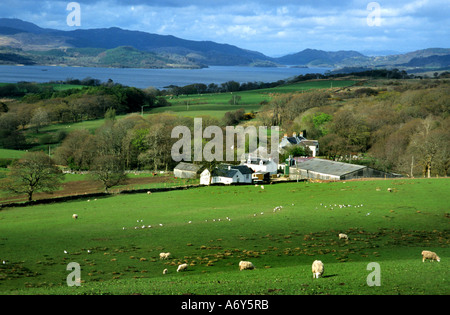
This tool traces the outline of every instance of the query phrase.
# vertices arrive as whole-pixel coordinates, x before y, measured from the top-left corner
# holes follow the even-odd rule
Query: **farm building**
[[[279,149],[281,150],[289,147],[293,145],[298,145],[304,140],[308,140],[301,135],[298,135],[294,132],[292,136],[290,137],[286,134],[285,133],[279,145]]]
[[[281,141],[279,145],[279,150],[281,151],[286,149],[292,146],[302,146],[309,149],[311,152],[313,157],[317,156],[319,152],[319,142],[316,140],[309,140],[304,137],[303,138],[303,133],[300,133],[300,135],[298,135],[294,132],[292,136],[290,138],[286,133],[284,136]]]
[[[252,179],[251,175],[253,172],[249,167],[242,165],[237,166],[235,165],[228,165],[222,164],[210,171],[206,169],[201,173],[200,178],[200,185],[207,185],[219,183],[227,184],[238,183],[252,183]]]
[[[190,163],[180,162],[174,169],[174,176],[178,178],[197,178],[200,174],[203,169],[203,166]]]
[[[289,174],[291,179],[309,179],[307,178],[325,180],[346,180],[362,178],[390,178],[399,177],[397,175],[373,169],[366,166],[339,162],[316,158],[313,158],[300,160],[293,166],[291,166]]]
[[[272,175],[277,173],[278,168],[278,164],[276,163],[271,159],[256,158],[248,157],[249,158],[242,163],[242,164],[250,168],[255,172],[269,173]]]

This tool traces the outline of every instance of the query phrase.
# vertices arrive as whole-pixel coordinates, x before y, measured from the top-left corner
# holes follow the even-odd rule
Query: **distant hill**
[[[332,66],[332,67],[344,62],[349,59],[354,58],[369,58],[356,51],[345,51],[329,52],[320,50],[310,49],[306,49],[297,53],[274,59],[281,64],[290,65],[320,66],[328,67]]]
[[[18,19],[0,18],[0,34],[4,34],[1,31],[2,28],[7,28],[14,29],[18,32],[24,32],[37,34],[41,34],[46,32],[50,32],[53,30],[48,29],[44,29],[32,23],[28,22]]]
[[[366,56],[356,51],[335,51],[331,52],[313,49],[305,49],[299,52],[276,58],[271,58],[259,52],[244,49],[228,44],[222,44],[211,41],[197,41],[181,39],[174,36],[153,34],[140,31],[131,31],[115,27],[95,29],[66,31],[42,28],[32,23],[16,19],[0,18],[0,64],[23,64],[116,67],[163,68],[198,68],[217,65],[227,66],[275,67],[281,65],[301,67],[327,67],[336,69],[349,68],[374,69],[396,67],[405,70],[423,67],[428,70],[448,67],[448,57],[450,49],[442,48],[431,48],[403,54],[376,56]]]
[[[33,24],[16,19],[8,19],[2,18],[0,22],[0,42],[6,42],[12,47],[27,50],[45,50],[46,47],[51,49],[60,48],[96,48],[111,49],[123,46],[128,46],[144,52],[152,52],[156,54],[170,56],[176,55],[187,58],[198,66],[205,65],[247,65],[259,61],[267,61],[272,59],[258,52],[243,49],[227,44],[221,44],[210,41],[195,41],[182,39],[169,35],[160,35],[137,31],[124,30],[116,27],[84,30],[64,31],[41,28]],[[37,38],[46,44],[36,48],[36,42],[32,39]]]
[[[446,54],[448,55],[433,55],[426,57],[418,57],[412,58],[409,62],[402,64],[401,65],[401,66],[410,67],[419,67],[424,68],[422,67],[431,68],[446,68],[450,67],[450,54]]]

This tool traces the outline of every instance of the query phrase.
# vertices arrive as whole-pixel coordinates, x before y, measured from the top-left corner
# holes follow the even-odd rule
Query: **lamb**
[[[255,268],[253,264],[249,261],[240,261],[239,265],[239,269],[240,271],[245,270],[253,270]]]
[[[431,261],[435,260],[439,262],[440,262],[440,257],[434,252],[429,251],[425,250],[421,252],[423,259],[422,258],[423,263],[426,259],[430,259]]]
[[[188,265],[189,264],[184,263],[184,264],[179,265],[177,269],[177,272],[181,271],[185,271],[187,269]]]
[[[160,259],[168,259],[171,254],[172,253],[169,252],[165,253],[160,253]]]
[[[77,219],[78,217],[78,215],[77,214],[73,214],[72,217],[73,219]]]
[[[315,260],[312,265],[312,268],[313,278],[318,278],[322,276],[324,272],[324,264],[319,260]]]
[[[342,233],[339,234],[339,239],[343,239],[348,240],[348,236],[346,234]]]

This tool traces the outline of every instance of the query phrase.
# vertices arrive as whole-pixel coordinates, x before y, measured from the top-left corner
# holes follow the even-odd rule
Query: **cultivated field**
[[[0,263],[0,290],[2,294],[276,294],[449,294],[449,225],[448,194],[450,183],[448,179],[402,179],[396,180],[352,181],[328,183],[289,183],[259,186],[218,186],[160,193],[119,195],[91,200],[84,199],[70,202],[19,208],[8,208],[0,211]],[[67,287],[66,279],[70,272],[65,269],[70,262],[77,262],[81,267],[81,286]],[[370,261],[380,264],[380,286],[368,286],[367,279],[373,270],[366,270]],[[324,277],[312,279],[311,264],[317,258],[325,263]],[[422,262],[421,251],[425,249],[435,251],[441,258],[440,262]],[[249,260],[256,266],[255,270],[238,271],[239,260]],[[176,273],[179,263],[188,263],[188,271]],[[171,252],[168,260],[159,260],[159,252]],[[347,233],[349,240],[338,240],[338,233]],[[74,213],[78,214],[78,219],[71,218]],[[167,268],[168,274],[161,273]]]

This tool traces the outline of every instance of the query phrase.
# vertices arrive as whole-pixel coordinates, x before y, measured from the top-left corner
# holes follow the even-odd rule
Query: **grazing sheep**
[[[425,250],[421,252],[423,259],[422,258],[423,263],[426,259],[430,259],[431,261],[435,260],[439,262],[440,262],[440,257],[434,252],[429,251]]]
[[[73,219],[77,219],[78,217],[78,215],[77,214],[73,214],[72,217]]]
[[[387,191],[389,192],[393,192],[393,189],[392,188],[388,188]]]
[[[255,268],[253,264],[249,261],[240,261],[239,265],[239,269],[240,271],[245,270],[253,270]]]
[[[317,260],[315,260],[312,265],[312,268],[313,278],[318,278],[322,276],[324,272],[324,265],[321,261]]]
[[[184,263],[184,264],[179,265],[177,269],[177,272],[181,271],[185,271],[187,269],[188,265],[189,264]]]
[[[167,274],[168,273],[168,269],[164,269],[163,271],[163,275]]]
[[[165,253],[160,253],[160,259],[168,259],[171,254],[172,253],[169,252]]]
[[[342,233],[339,234],[339,239],[343,239],[348,240],[348,236],[346,234]]]

